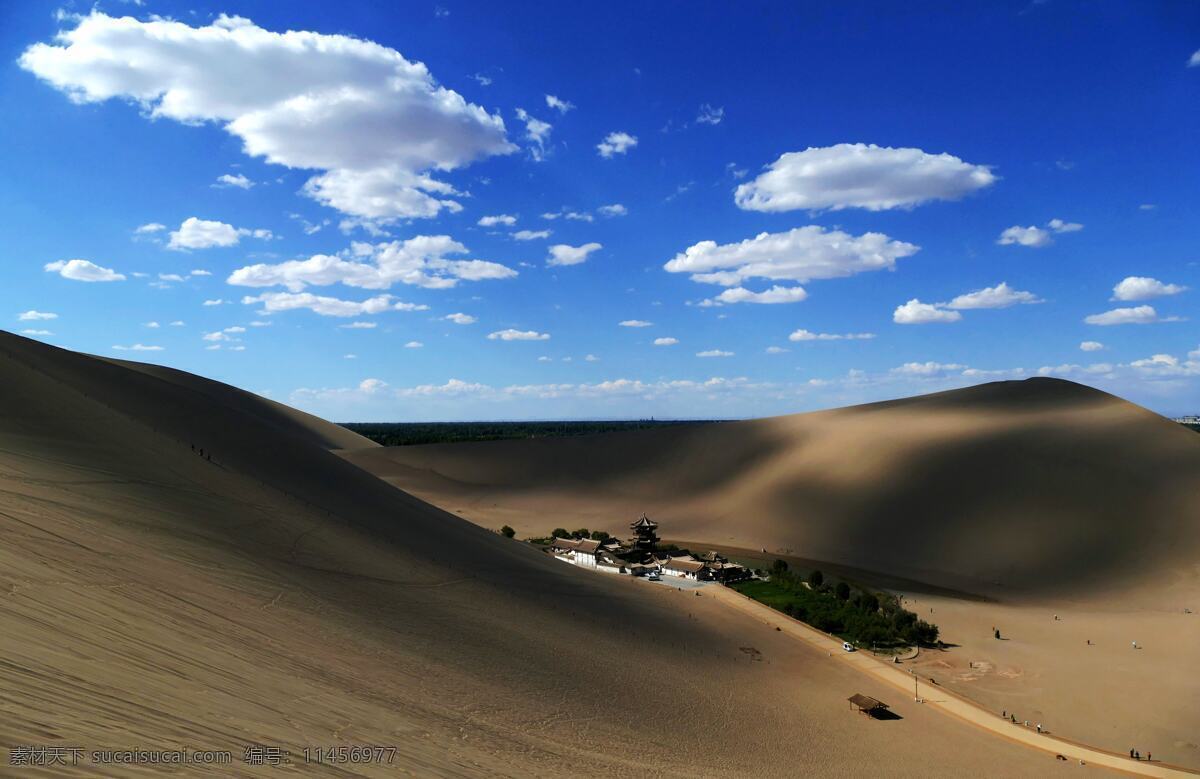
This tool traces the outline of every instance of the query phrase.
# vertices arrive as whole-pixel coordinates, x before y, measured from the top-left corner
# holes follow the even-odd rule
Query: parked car
[[[653,571],[646,576],[649,581],[661,581],[661,576],[657,571]]]
[[[844,651],[849,652],[853,652],[857,650],[853,645],[848,642],[843,642],[842,647]]]

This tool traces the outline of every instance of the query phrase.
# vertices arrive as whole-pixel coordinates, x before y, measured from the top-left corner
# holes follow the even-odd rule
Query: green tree
[[[789,564],[784,560],[780,559],[776,559],[772,564],[771,570],[773,575],[778,575],[789,570]]]
[[[500,533],[506,537],[511,538],[515,537],[515,531],[511,526],[505,525],[500,529]]]
[[[570,538],[572,537],[571,533],[563,528],[556,528],[551,532],[551,537],[564,538]]]
[[[838,599],[844,601],[848,601],[850,594],[850,589],[846,582],[838,582],[835,589],[835,593]]]
[[[586,528],[580,528],[571,533],[571,536],[577,539],[587,539],[590,535],[590,531]]]
[[[603,542],[612,537],[606,531],[596,530],[590,534],[591,539]]]
[[[808,582],[814,589],[820,587],[824,579],[822,572],[819,570],[813,570],[808,577]]]

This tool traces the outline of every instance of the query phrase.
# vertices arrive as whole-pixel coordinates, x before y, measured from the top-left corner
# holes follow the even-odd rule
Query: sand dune
[[[923,654],[917,664],[930,676],[997,711],[1006,709],[1045,723],[1061,734],[1121,752],[1139,744],[1168,760],[1200,768],[1200,680],[1194,672],[1200,653],[1200,436],[1150,412],[1095,389],[1053,378],[997,383],[916,398],[795,416],[582,437],[358,450],[344,455],[405,490],[487,527],[510,524],[522,534],[543,534],[558,526],[624,531],[623,520],[647,510],[669,539],[754,550],[766,566],[778,555],[915,596],[916,610],[939,625],[956,650]],[[995,641],[995,625],[1011,640]]]
[[[241,765],[242,749],[254,742],[291,749],[293,766],[306,774],[455,776],[614,775],[793,776],[807,771],[824,775],[955,776],[970,772],[1026,777],[1054,760],[904,701],[904,696],[702,596],[577,570],[434,508],[382,482],[330,451],[363,443],[325,423],[232,388],[169,370],[79,355],[0,333],[0,760],[9,761],[13,746],[232,750],[235,763],[220,769],[59,766],[41,775],[262,774],[264,769]],[[298,765],[302,748],[350,744],[395,746],[397,765]],[[876,723],[848,712],[845,697],[857,691],[891,701],[902,720]]]

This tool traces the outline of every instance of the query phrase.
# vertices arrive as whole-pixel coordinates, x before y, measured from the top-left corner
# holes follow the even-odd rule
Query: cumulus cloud
[[[803,151],[783,154],[754,180],[738,186],[735,192],[735,202],[741,209],[774,212],[797,210],[836,210],[858,208],[874,211],[912,207],[935,200],[955,200],[992,184],[996,179],[987,166],[969,164],[950,154],[930,154],[915,148],[895,148],[843,143],[828,147],[811,147]]]
[[[1135,307],[1125,307],[1117,308],[1098,314],[1090,315],[1084,318],[1085,323],[1094,325],[1107,326],[1129,324],[1142,324],[1181,321],[1179,317],[1172,317],[1160,318],[1155,309],[1148,304]]]
[[[700,124],[717,125],[723,120],[724,112],[724,107],[714,107],[706,103],[700,106],[695,121]]]
[[[710,350],[702,351],[696,353],[696,356],[702,358],[712,358],[729,357],[734,356],[734,352],[717,349]]]
[[[1082,341],[1079,346],[1080,350],[1087,352],[1093,352],[1105,349],[1102,343],[1095,341]]]
[[[140,343],[136,343],[130,346],[116,345],[112,346],[112,350],[123,351],[154,352],[164,351],[164,347],[155,345],[145,345]]]
[[[893,314],[893,322],[900,324],[947,323],[960,321],[963,317],[958,311],[945,309],[935,304],[926,304],[914,298],[896,308]]]
[[[160,223],[153,222],[141,225],[134,230],[134,233],[141,235],[152,234],[166,230],[166,226]]]
[[[717,306],[740,303],[771,304],[779,304],[799,302],[807,299],[807,292],[803,287],[797,286],[786,287],[777,285],[761,292],[754,292],[743,287],[735,287],[725,290],[716,297],[702,301],[700,306]]]
[[[617,204],[603,205],[596,209],[602,216],[611,217],[624,216],[628,214],[628,210],[623,204],[615,203]]]
[[[919,250],[919,246],[892,239],[881,233],[867,233],[856,237],[839,230],[828,230],[816,224],[780,233],[764,233],[737,243],[719,245],[714,241],[702,241],[691,246],[663,266],[670,273],[689,273],[694,281],[732,287],[752,278],[802,282],[851,276],[861,272],[893,269],[898,259],[910,256]]]
[[[586,262],[590,254],[602,248],[602,244],[595,242],[591,242],[577,247],[564,244],[553,245],[549,249],[550,258],[546,261],[547,266],[567,266],[580,264]]]
[[[943,375],[949,372],[965,370],[967,366],[953,363],[945,364],[933,361],[925,362],[909,362],[892,369],[892,373],[901,375],[921,377],[930,377]]]
[[[1188,67],[1196,67],[1200,66],[1200,50],[1198,50],[1192,54],[1188,61]]]
[[[574,104],[566,100],[561,99],[553,95],[547,94],[545,100],[548,107],[557,110],[563,114],[575,108]]]
[[[450,171],[482,158],[516,150],[507,139],[503,120],[437,83],[424,64],[405,59],[398,51],[364,39],[302,31],[271,32],[241,17],[220,16],[205,28],[157,17],[145,21],[93,12],[86,16],[72,16],[78,26],[60,32],[53,43],[32,44],[19,58],[19,65],[82,104],[121,99],[136,103],[148,117],[169,119],[190,125],[214,122],[241,141],[246,154],[291,168],[318,171],[304,187],[305,194],[352,217],[383,222],[436,215],[441,209],[458,210],[454,188],[429,176],[430,171]]]
[[[498,215],[490,215],[480,218],[477,223],[479,226],[490,227],[498,225],[512,226],[516,223],[517,217],[505,214]]]
[[[200,219],[196,217],[189,217],[183,221],[178,229],[170,233],[167,248],[177,250],[203,249],[217,247],[231,247],[237,245],[242,237],[251,236],[261,239],[271,239],[273,235],[270,230],[260,229],[237,228],[232,225],[218,221]]]
[[[450,321],[458,325],[469,325],[477,322],[477,318],[471,315],[459,312],[456,312],[443,317],[444,320]]]
[[[204,301],[202,305],[206,307],[218,306],[226,304],[228,301],[219,298],[217,299],[208,299]]]
[[[1113,287],[1113,300],[1124,301],[1137,301],[1157,297],[1175,295],[1188,290],[1186,286],[1164,283],[1154,278],[1129,276]]]
[[[339,255],[315,255],[305,260],[292,260],[274,264],[256,264],[237,269],[227,279],[228,284],[253,287],[283,286],[296,293],[308,286],[326,286],[338,283],[365,289],[387,289],[397,283],[432,289],[453,288],[460,282],[514,278],[518,272],[501,264],[477,259],[451,259],[447,257],[468,253],[467,247],[446,235],[435,236],[417,236],[407,240],[373,244],[357,241],[350,250]]]
[[[18,320],[23,321],[45,321],[57,319],[59,314],[50,312],[43,312],[31,309],[18,314]]]
[[[1031,304],[1044,302],[1032,292],[1016,290],[1011,287],[1004,281],[999,284],[957,296],[949,302],[941,305],[951,309],[994,309],[1005,308],[1019,304]]]
[[[213,186],[219,188],[226,188],[231,187],[245,189],[249,189],[254,186],[254,182],[241,173],[235,175],[229,174],[224,174],[218,177],[216,182]]]
[[[536,161],[541,161],[546,157],[545,145],[553,126],[544,121],[537,119],[521,108],[517,108],[515,114],[525,124],[526,130],[525,138],[531,143],[529,150],[531,157]]]
[[[44,267],[45,272],[54,272],[67,279],[85,282],[109,282],[125,280],[125,276],[111,269],[100,266],[83,259],[64,260],[47,263]]]
[[[1001,245],[1018,245],[1033,248],[1041,248],[1053,244],[1052,233],[1066,233],[1077,232],[1083,229],[1083,224],[1068,222],[1056,218],[1050,220],[1044,228],[1033,226],[1024,227],[1020,226],[1014,226],[1004,230],[996,242]]]
[[[611,132],[596,147],[601,157],[610,158],[619,154],[626,154],[630,148],[636,147],[638,143],[638,139],[634,136],[624,132]]]
[[[875,338],[875,334],[871,333],[832,334],[820,333],[816,333],[803,329],[798,329],[789,335],[789,340],[796,342],[809,341],[861,340],[867,340]],[[768,353],[772,353],[769,348]]]
[[[22,329],[21,334],[29,336],[49,336],[54,334],[51,331],[43,329]]]
[[[658,346],[669,346],[676,345],[680,342],[677,338],[671,337],[660,337],[653,340],[653,345]]]
[[[346,317],[375,314],[390,310],[428,310],[428,306],[399,302],[391,295],[380,295],[361,301],[352,301],[307,293],[270,292],[255,296],[246,296],[241,299],[243,304],[261,304],[260,313],[269,314],[300,309],[306,309],[323,316]]]
[[[535,331],[522,331],[511,328],[490,333],[487,337],[490,340],[515,341],[534,341],[549,340],[550,334],[542,333]]]
[[[638,328],[650,327],[654,324],[648,321],[632,319],[633,320],[626,320],[619,322],[619,326],[623,327]]]
[[[541,239],[545,239],[549,237],[552,231],[547,229],[538,231],[528,230],[521,230],[512,234],[513,239],[520,241],[525,241]]]

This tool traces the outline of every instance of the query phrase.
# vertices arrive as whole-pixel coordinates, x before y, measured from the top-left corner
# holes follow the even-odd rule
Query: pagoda
[[[640,518],[629,526],[636,536],[630,541],[634,551],[648,553],[654,551],[659,539],[656,533],[658,524],[651,520],[644,514]]]

